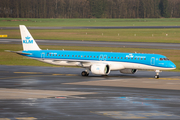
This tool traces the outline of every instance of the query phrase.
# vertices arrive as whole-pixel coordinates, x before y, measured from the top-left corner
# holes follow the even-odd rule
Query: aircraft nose
[[[168,66],[168,67],[176,69],[176,65],[174,63],[170,61],[169,65]]]

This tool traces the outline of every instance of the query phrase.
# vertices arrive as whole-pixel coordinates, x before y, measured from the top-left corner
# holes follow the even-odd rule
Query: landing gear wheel
[[[157,70],[154,71],[156,72],[155,79],[158,79],[159,77],[159,73],[163,71]]]
[[[81,75],[84,76],[88,76],[90,74],[85,71],[82,71]]]
[[[155,75],[155,79],[158,79],[159,77],[159,75]]]

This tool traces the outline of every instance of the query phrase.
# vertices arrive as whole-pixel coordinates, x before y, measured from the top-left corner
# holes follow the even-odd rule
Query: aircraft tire
[[[90,74],[85,71],[82,71],[81,75],[84,76],[88,76]]]
[[[155,75],[155,79],[158,79],[159,77],[159,75]]]

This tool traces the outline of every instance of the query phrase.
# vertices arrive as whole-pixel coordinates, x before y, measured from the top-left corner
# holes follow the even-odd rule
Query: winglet
[[[20,29],[21,36],[23,48],[23,50],[41,50],[35,41],[34,38],[33,38],[28,30],[25,25],[19,25]]]

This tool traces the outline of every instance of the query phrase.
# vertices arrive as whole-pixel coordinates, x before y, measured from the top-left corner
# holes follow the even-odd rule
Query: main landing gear
[[[154,79],[158,79],[159,77],[159,73],[162,71],[158,70],[155,70],[156,74],[154,77],[156,78]]]
[[[87,69],[86,71],[82,71],[81,75],[84,76],[88,76],[89,75],[89,71]]]

